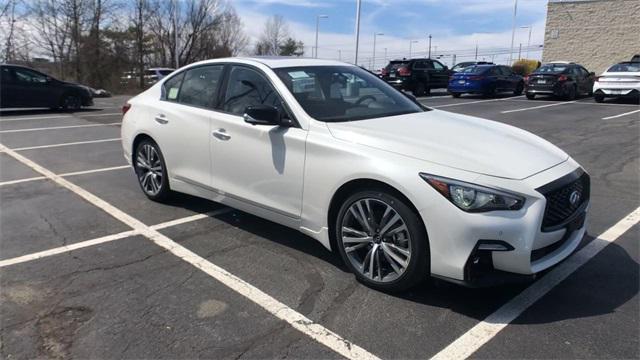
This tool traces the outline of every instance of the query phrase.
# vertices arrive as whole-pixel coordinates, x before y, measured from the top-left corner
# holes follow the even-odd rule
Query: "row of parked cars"
[[[528,99],[535,99],[538,95],[551,96],[571,100],[579,96],[593,96],[596,102],[602,102],[607,97],[640,96],[640,56],[635,56],[629,61],[615,64],[600,76],[588,71],[584,66],[571,62],[552,62],[543,64],[530,74],[523,76],[514,73],[511,67],[487,62],[469,62],[459,63],[450,69],[436,59],[407,59],[391,61],[380,73],[380,77],[396,88],[411,92],[416,96],[423,96],[429,94],[431,89],[446,88],[453,97],[459,97],[463,94],[481,94],[489,97],[506,91],[518,96],[524,92]]]

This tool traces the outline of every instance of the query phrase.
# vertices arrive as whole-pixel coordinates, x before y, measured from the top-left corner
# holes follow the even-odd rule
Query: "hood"
[[[335,138],[395,153],[450,167],[481,174],[511,179],[523,179],[568,160],[568,155],[551,143],[528,132],[515,127],[484,119],[437,110],[420,113],[350,122],[327,123],[328,128]]]

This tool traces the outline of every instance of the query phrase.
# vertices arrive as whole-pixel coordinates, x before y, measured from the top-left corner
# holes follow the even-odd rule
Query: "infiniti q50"
[[[392,291],[405,289],[430,276],[470,285],[486,285],[527,278],[562,261],[577,247],[584,234],[590,182],[588,174],[562,150],[529,132],[494,121],[427,108],[360,67],[334,61],[293,58],[228,58],[200,62],[183,67],[134,98],[123,107],[122,140],[125,157],[132,164],[143,192],[152,200],[163,201],[175,191],[207,198],[301,231],[337,253],[360,281],[374,288]]]

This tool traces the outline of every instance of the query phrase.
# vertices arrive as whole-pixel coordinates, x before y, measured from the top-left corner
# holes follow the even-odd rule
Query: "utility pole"
[[[326,15],[317,15],[316,18],[316,25],[315,44],[315,48],[314,46],[315,51],[313,53],[313,57],[316,58],[318,57],[318,45],[319,27],[319,23],[320,19],[325,19],[329,17]]]
[[[479,59],[478,58],[478,45],[476,42],[475,53],[475,60]]]
[[[456,65],[456,54],[453,54],[452,57],[452,67]]]
[[[532,25],[528,25],[530,26],[522,26],[519,28],[527,28],[529,29],[527,46],[526,53],[526,57],[528,60],[529,56],[529,50],[531,42],[532,29]]]
[[[517,8],[517,4],[518,0],[514,0],[514,9],[512,23],[512,34],[510,50],[509,57],[509,66],[512,65],[513,59],[513,52],[515,36],[516,22]]]
[[[360,24],[361,2],[361,0],[356,0],[356,6],[355,37],[355,51],[354,64],[358,65],[358,50],[359,46]]]
[[[381,33],[374,33],[373,49],[372,68],[373,69],[375,68],[376,64],[376,42],[377,36],[382,36],[385,34]]]
[[[338,53],[339,61],[342,61],[341,51],[339,48]]]
[[[428,58],[431,58],[431,44],[432,36],[430,33],[428,36]]]

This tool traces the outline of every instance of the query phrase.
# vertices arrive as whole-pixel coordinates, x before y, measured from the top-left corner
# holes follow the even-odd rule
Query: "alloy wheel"
[[[345,253],[351,264],[362,275],[375,282],[385,283],[393,281],[402,276],[409,264],[412,252],[410,233],[405,221],[392,205],[378,199],[370,198],[365,198],[356,201],[350,206],[343,216],[341,223],[340,239]]]
[[[155,147],[149,143],[145,143],[140,147],[136,156],[136,165],[138,178],[142,188],[148,195],[153,196],[157,195],[161,191],[163,183],[163,173],[162,162]]]

